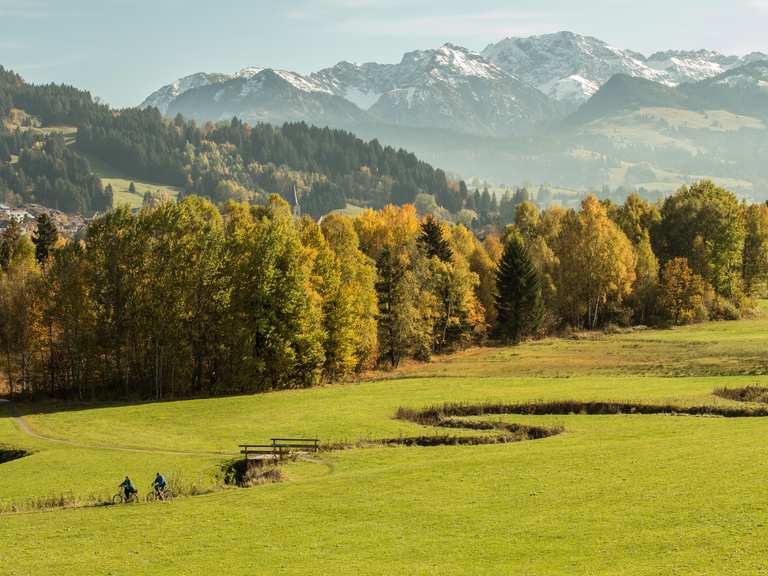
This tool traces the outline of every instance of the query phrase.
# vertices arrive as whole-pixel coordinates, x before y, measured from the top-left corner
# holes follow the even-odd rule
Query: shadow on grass
[[[0,464],[8,462],[22,458],[31,454],[25,450],[6,447],[0,445]]]

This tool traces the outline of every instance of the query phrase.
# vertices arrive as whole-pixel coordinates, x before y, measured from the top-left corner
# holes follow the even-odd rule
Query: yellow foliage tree
[[[705,288],[705,283],[701,276],[694,273],[690,267],[686,258],[679,257],[668,261],[664,266],[658,301],[660,312],[667,320],[676,325],[689,323],[695,319],[698,311],[702,308]]]
[[[607,310],[619,308],[627,296],[631,293],[636,273],[636,257],[634,249],[628,238],[608,216],[606,207],[593,196],[589,196],[583,201],[579,213],[571,211],[565,217],[555,246],[555,254],[558,258],[557,289],[559,305],[564,318],[568,318],[576,326],[596,327]]]

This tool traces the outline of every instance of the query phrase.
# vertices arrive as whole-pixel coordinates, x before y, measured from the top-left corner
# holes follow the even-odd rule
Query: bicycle
[[[169,501],[173,500],[175,496],[170,488],[166,486],[166,487],[161,490],[156,490],[153,486],[146,496],[145,499],[146,502],[163,501]]]
[[[126,498],[125,494],[123,489],[113,496],[112,501],[113,504],[130,503],[138,503],[139,499],[138,492],[133,492]]]

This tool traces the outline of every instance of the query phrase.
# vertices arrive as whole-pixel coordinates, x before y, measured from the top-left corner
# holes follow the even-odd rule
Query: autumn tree
[[[267,206],[250,209],[244,206],[237,207],[230,213],[226,231],[225,264],[224,272],[229,289],[228,319],[229,323],[228,343],[231,348],[228,354],[228,371],[233,385],[244,391],[249,390],[311,386],[320,380],[324,363],[322,310],[313,292],[298,229],[294,225],[289,205],[273,196]]]
[[[532,240],[539,236],[540,212],[537,206],[533,202],[527,201],[520,204],[516,207],[515,218],[514,223],[528,245],[530,245]]]
[[[305,252],[304,259],[308,267],[312,285],[322,312],[322,319],[324,331],[324,340],[323,345],[325,357],[323,371],[325,378],[331,381],[351,373],[359,363],[356,355],[357,343],[355,309],[352,301],[353,293],[350,286],[343,284],[340,261],[316,223],[310,219],[305,217],[302,222],[302,242]]]
[[[477,275],[478,281],[476,292],[477,299],[483,311],[484,332],[495,325],[496,317],[495,293],[496,287],[496,270],[503,248],[496,234],[490,234],[481,242],[474,236],[473,249],[467,258],[472,272]]]
[[[652,204],[641,198],[638,194],[633,192],[626,199],[623,205],[616,209],[614,216],[614,220],[625,234],[635,245],[639,245],[643,238],[647,233],[650,238],[651,231],[659,225],[661,221],[661,215],[657,206]]]
[[[129,363],[126,359],[128,347],[134,327],[137,286],[138,279],[135,274],[137,261],[136,251],[141,250],[141,243],[137,235],[136,222],[126,207],[117,209],[94,221],[88,228],[86,240],[89,265],[85,268],[86,280],[89,286],[94,313],[96,353],[102,360],[99,373],[101,381],[99,385],[106,388],[121,387],[126,396],[130,396],[131,388]]]
[[[22,246],[14,255],[10,261],[7,270],[0,271],[0,354],[11,396],[16,392],[29,394],[34,392],[35,361],[44,347],[44,331],[42,327],[41,273],[30,248]]]
[[[632,299],[636,320],[644,324],[651,315],[656,300],[659,276],[659,263],[653,251],[648,231],[643,229],[640,241],[636,247],[637,260],[635,281]]]
[[[676,325],[689,323],[695,319],[699,311],[703,306],[703,297],[705,286],[704,280],[690,268],[685,258],[674,258],[666,263],[663,269],[658,302],[659,311],[665,319]]]
[[[623,232],[608,217],[606,208],[592,195],[583,200],[579,213],[572,211],[564,217],[554,250],[558,260],[557,285],[557,297],[561,313],[576,326],[586,325],[591,328],[596,327],[606,312],[615,311],[620,308],[631,291],[636,275],[636,256],[631,243]]]
[[[768,206],[764,204],[753,204],[745,208],[745,238],[743,254],[743,276],[746,294],[751,295],[756,291],[756,285],[765,283],[768,278]]]
[[[84,244],[72,242],[59,250],[47,274],[48,302],[46,313],[48,320],[55,329],[57,337],[52,344],[61,363],[55,377],[60,387],[74,391],[78,399],[95,399],[100,364],[97,352],[96,329],[96,312],[89,282],[88,265]]]
[[[351,316],[354,360],[353,368],[357,370],[371,366],[376,358],[378,345],[376,320],[378,313],[378,304],[376,292],[376,264],[360,250],[359,240],[352,221],[347,217],[334,214],[324,218],[321,226],[324,237],[336,256],[340,272],[340,306],[342,311],[348,311]]]
[[[410,355],[425,359],[431,353],[437,304],[433,291],[421,289],[429,279],[429,260],[419,246],[421,228],[415,208],[411,205],[400,207],[390,205],[379,211],[366,210],[355,219],[355,226],[363,252],[376,262],[377,272],[376,288],[379,304],[379,324],[378,335],[381,360],[396,366],[402,358]]]
[[[15,219],[11,219],[5,229],[0,234],[0,269],[7,271],[8,267],[16,252],[22,234],[21,227]]]
[[[743,211],[735,195],[709,181],[705,180],[681,189],[664,202],[661,212],[662,219],[651,236],[662,263],[677,257],[686,258],[695,273],[703,277],[719,295],[726,297],[738,296],[741,283],[745,235]]]

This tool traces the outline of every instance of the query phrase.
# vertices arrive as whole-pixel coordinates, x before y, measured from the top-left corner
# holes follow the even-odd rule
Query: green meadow
[[[113,207],[142,208],[145,192],[164,194],[171,199],[177,199],[179,192],[177,188],[133,178],[123,173],[99,159],[91,155],[86,155],[92,170],[102,181],[103,186],[111,185],[113,189]],[[130,191],[130,183],[134,183],[135,193]]]
[[[221,464],[236,455],[239,442],[262,442],[276,436],[313,436],[327,444],[437,434],[437,429],[394,418],[398,407],[421,408],[446,402],[619,401],[684,405],[744,405],[712,395],[721,387],[768,386],[768,322],[762,317],[734,322],[705,324],[671,330],[647,330],[543,340],[512,348],[474,349],[358,382],[248,396],[124,405],[0,405],[0,444],[26,450],[30,455],[0,465],[0,574],[318,574],[692,574],[761,574],[767,572],[768,506],[768,419],[648,415],[507,415],[470,418],[565,428],[558,436],[509,444],[423,447],[371,447],[321,452],[317,457],[283,465],[284,482],[248,488],[222,486]],[[113,493],[127,473],[143,494],[158,469],[200,493],[168,503],[96,506],[88,504]],[[65,509],[38,510],[39,502],[64,496]]]

